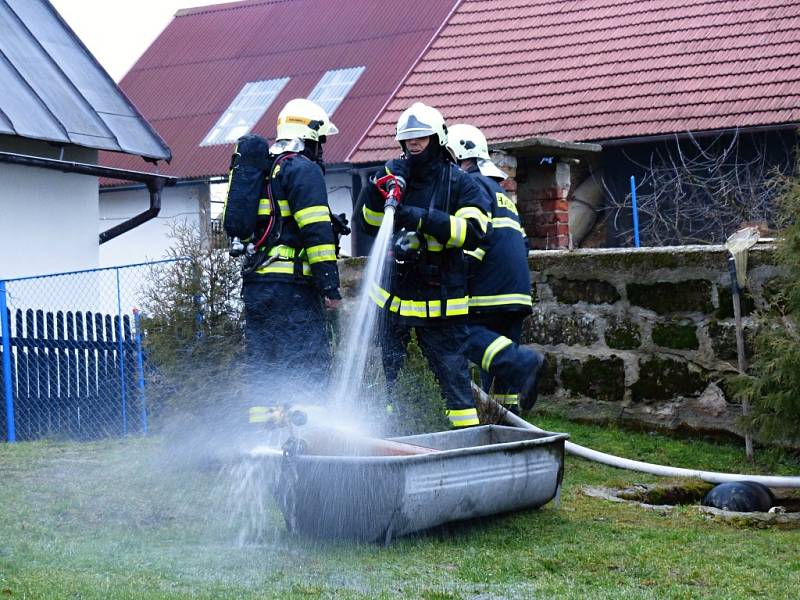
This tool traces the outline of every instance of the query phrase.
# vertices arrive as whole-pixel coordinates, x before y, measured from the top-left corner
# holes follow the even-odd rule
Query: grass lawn
[[[400,598],[441,599],[550,598],[796,598],[800,596],[800,529],[747,529],[708,519],[687,506],[663,514],[583,496],[578,487],[585,484],[619,486],[657,481],[656,477],[605,467],[568,456],[561,505],[443,527],[419,536],[395,540],[390,547],[288,539],[279,513],[273,508],[267,535],[257,544],[241,546],[222,498],[227,482],[210,463],[188,459],[157,438],[80,443],[41,442],[0,445],[0,598]],[[553,417],[537,417],[537,424],[553,431],[568,431],[576,443],[632,458],[686,467],[737,472],[800,474],[800,460],[773,452],[759,451],[757,465],[748,467],[740,447],[572,423]]]

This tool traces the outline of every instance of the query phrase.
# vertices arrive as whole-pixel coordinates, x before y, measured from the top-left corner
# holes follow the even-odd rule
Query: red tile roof
[[[482,128],[491,143],[542,136],[571,141],[596,141],[679,132],[790,123],[800,121],[800,2],[792,0],[464,0],[350,159],[354,162],[380,161],[397,154],[393,128],[400,113],[414,101],[422,101],[440,109],[449,123],[465,121]]]
[[[119,84],[172,149],[173,161],[161,171],[184,178],[226,174],[232,145],[198,146],[246,82],[286,77],[291,79],[252,131],[273,137],[278,112],[289,99],[307,96],[327,70],[365,65],[366,69],[331,117],[342,133],[331,138],[325,148],[326,161],[331,164],[344,162],[451,13],[457,0],[404,0],[401,6],[395,0],[250,0],[180,11]],[[115,166],[141,169],[141,163],[105,153],[102,162]]]

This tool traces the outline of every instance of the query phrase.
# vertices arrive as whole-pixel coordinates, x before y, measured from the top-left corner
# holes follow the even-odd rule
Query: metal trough
[[[558,495],[563,475],[564,445],[569,436],[561,433],[539,433],[519,428],[491,425],[461,430],[395,438],[394,441],[437,450],[413,455],[300,455],[283,460],[282,486],[284,495],[281,505],[287,524],[294,532],[319,538],[390,542],[391,538],[453,521],[542,506]]]

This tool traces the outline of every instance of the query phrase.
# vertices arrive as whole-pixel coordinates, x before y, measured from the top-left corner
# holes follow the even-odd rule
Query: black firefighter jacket
[[[394,265],[394,271],[387,290],[374,283],[371,296],[381,308],[387,308],[400,316],[400,322],[409,325],[434,325],[444,319],[464,317],[468,314],[467,273],[463,250],[475,250],[488,232],[490,205],[487,196],[480,191],[469,175],[451,163],[438,158],[419,173],[411,172],[401,201],[404,205],[426,210],[420,234],[424,236],[425,243],[419,261]],[[367,232],[375,236],[383,218],[384,200],[374,185],[367,185],[363,191],[361,219]],[[407,172],[408,168],[405,159],[395,159],[386,163],[386,173]]]
[[[532,312],[531,279],[527,258],[528,252],[524,231],[515,205],[496,181],[481,174],[477,166],[467,171],[491,201],[491,232],[483,240],[477,249],[468,252],[470,312],[480,314],[502,312],[520,312],[528,315]]]
[[[280,211],[281,233],[275,245],[265,249],[272,261],[246,277],[246,280],[273,280],[307,284],[312,282],[320,292],[329,297],[338,297],[339,277],[336,259],[335,239],[327,197],[327,188],[321,167],[301,154],[288,154],[278,158],[272,168],[270,180],[271,194]],[[269,201],[263,200],[260,206],[259,215],[269,215]]]

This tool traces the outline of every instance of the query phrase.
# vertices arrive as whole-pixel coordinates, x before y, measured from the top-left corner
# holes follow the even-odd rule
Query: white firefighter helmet
[[[479,171],[485,176],[498,179],[505,179],[509,177],[491,161],[486,138],[478,128],[467,124],[456,124],[449,128],[448,137],[448,149],[455,158],[459,161],[472,158],[476,160]]]
[[[331,121],[325,110],[317,104],[309,100],[303,98],[290,100],[279,113],[277,124],[277,140],[288,140],[297,138],[318,141],[321,136],[328,136],[338,134],[338,129]]]
[[[416,102],[403,112],[398,120],[396,130],[396,140],[402,142],[406,140],[436,135],[440,146],[447,146],[447,128],[440,112],[436,109],[420,102]]]

